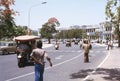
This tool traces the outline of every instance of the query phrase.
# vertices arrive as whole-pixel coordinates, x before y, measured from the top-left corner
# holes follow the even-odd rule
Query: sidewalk
[[[120,48],[113,48],[113,49],[108,51],[108,54],[106,58],[100,66],[88,76],[83,80],[86,81],[120,81]]]

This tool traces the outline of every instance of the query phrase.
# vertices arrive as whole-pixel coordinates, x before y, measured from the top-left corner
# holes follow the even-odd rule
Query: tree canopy
[[[40,32],[42,38],[47,38],[48,39],[48,43],[50,43],[50,39],[52,38],[54,33],[57,33],[56,27],[60,25],[59,21],[54,17],[50,18],[49,18],[47,22],[44,24],[43,24],[41,29]]]
[[[0,4],[1,2],[0,7],[0,37],[9,37],[14,36],[14,35],[16,31],[16,26],[14,21],[14,17],[12,16],[15,16],[17,12],[10,8],[11,5],[14,5],[14,0],[0,0]]]
[[[118,41],[118,45],[120,48],[120,31],[119,27],[120,23],[120,1],[118,0],[107,0],[106,9],[105,13],[107,17],[106,19],[112,23],[112,27],[116,28],[115,29],[115,34],[117,35],[118,39],[119,43]]]

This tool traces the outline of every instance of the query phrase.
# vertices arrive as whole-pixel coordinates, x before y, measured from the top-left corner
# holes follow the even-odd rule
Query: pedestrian
[[[111,49],[110,48],[111,41],[109,39],[108,42],[107,50]]]
[[[34,64],[35,76],[35,81],[43,81],[43,76],[45,64],[43,63],[45,63],[44,60],[44,56],[46,58],[49,63],[49,64],[52,68],[52,64],[51,59],[45,51],[45,50],[42,49],[42,45],[41,41],[38,41],[37,43],[37,47],[34,49],[33,50],[30,56],[32,56],[30,57],[34,60]]]
[[[113,41],[111,39],[111,41],[110,45],[112,50],[113,47]]]
[[[89,54],[88,56],[90,48],[90,43],[89,45],[88,40],[84,40],[83,42],[83,46],[82,46],[84,50],[84,62],[89,62]]]
[[[82,40],[80,40],[80,50],[82,48],[82,44],[83,44]]]

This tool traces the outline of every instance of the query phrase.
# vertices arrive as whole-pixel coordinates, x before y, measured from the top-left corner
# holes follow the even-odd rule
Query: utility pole
[[[27,34],[30,35],[30,17],[31,9],[34,7],[39,6],[43,4],[46,4],[48,2],[41,2],[43,3],[36,4],[30,7],[28,13],[28,23]]]

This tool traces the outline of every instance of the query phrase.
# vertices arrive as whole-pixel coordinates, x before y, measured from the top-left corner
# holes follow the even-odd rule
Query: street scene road
[[[120,0],[99,0],[93,1],[83,0],[57,0],[59,1],[53,0],[44,1],[36,0],[0,0],[0,81],[120,81],[120,40]]]
[[[90,62],[88,63],[84,63],[84,60],[83,49],[80,49],[80,45],[74,45],[73,42],[71,47],[66,47],[65,44],[60,43],[59,50],[55,50],[54,45],[50,46],[51,47],[43,48],[44,49],[45,49],[50,57],[52,58],[53,66],[54,67],[49,67],[47,62],[46,61],[45,68],[44,77],[44,81],[79,81],[83,80],[98,67],[99,67],[102,62],[106,57],[108,53],[108,52],[105,45],[102,45],[92,44],[93,48],[90,51],[89,56]],[[16,54],[11,54],[9,55],[0,55],[0,65],[3,65],[0,68],[1,71],[0,76],[0,81],[34,81],[34,69],[33,65],[28,65],[22,68],[19,68],[17,65],[17,58]]]

